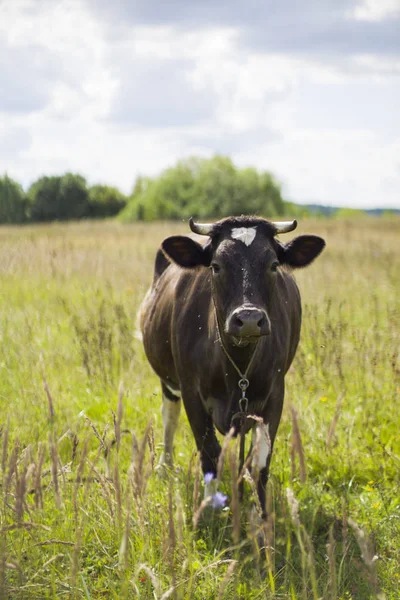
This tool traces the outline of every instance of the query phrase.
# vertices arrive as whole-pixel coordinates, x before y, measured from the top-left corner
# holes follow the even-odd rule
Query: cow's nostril
[[[257,322],[257,326],[259,327],[260,331],[264,325],[265,325],[266,321],[265,317],[263,317]]]
[[[240,328],[243,327],[243,321],[236,315],[235,314],[234,323],[235,325]]]

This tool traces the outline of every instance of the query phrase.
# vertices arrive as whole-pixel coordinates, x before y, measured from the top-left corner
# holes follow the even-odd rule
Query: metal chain
[[[226,356],[240,377],[238,384],[242,394],[239,400],[239,412],[233,415],[231,421],[231,427],[236,419],[239,419],[240,442],[239,455],[239,475],[241,474],[244,463],[245,442],[246,422],[248,415],[248,407],[249,401],[246,395],[246,392],[250,384],[250,383],[247,377],[256,354],[256,352],[259,340],[257,340],[254,350],[244,373],[242,373],[229,353],[224,344],[220,331],[217,312],[214,300],[213,293],[212,297],[214,308],[218,338],[222,348]],[[243,495],[243,477],[238,485],[239,497],[241,499]]]

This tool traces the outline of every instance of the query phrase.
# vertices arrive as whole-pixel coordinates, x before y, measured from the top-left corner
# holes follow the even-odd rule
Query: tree
[[[217,155],[210,159],[192,157],[178,162],[176,166],[165,170],[159,177],[152,179],[140,177],[136,182],[133,192],[126,207],[121,214],[122,221],[165,219],[186,219],[191,216],[202,219],[207,218],[218,218],[230,215],[247,214],[253,213],[272,217],[282,215],[286,209],[279,186],[270,173],[260,173],[254,169],[236,169],[230,158]]]
[[[117,215],[125,206],[127,202],[126,198],[117,188],[104,185],[94,185],[89,190],[89,213],[90,217],[109,217]]]
[[[28,191],[28,198],[30,206],[30,216],[33,221],[45,221],[79,219],[89,215],[89,196],[86,184],[86,180],[79,174],[67,173],[61,176],[42,177],[31,185]]]
[[[26,220],[26,198],[21,185],[9,177],[6,173],[3,177],[0,177],[0,224],[8,224],[21,223]]]

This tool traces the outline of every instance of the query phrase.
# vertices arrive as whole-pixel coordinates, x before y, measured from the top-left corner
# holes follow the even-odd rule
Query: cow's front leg
[[[256,422],[252,431],[252,445],[255,450],[252,462],[252,471],[257,483],[257,491],[262,513],[262,518],[266,520],[266,489],[269,473],[270,464],[276,435],[281,417],[283,404],[283,397],[274,404],[274,408],[265,415],[263,422]]]
[[[213,423],[211,418],[204,409],[200,398],[191,398],[186,400],[183,394],[183,400],[188,418],[195,440],[197,448],[200,454],[201,465],[205,483],[205,490],[204,497],[212,496],[217,490],[217,479],[216,481],[218,459],[221,451],[221,447],[216,437]]]

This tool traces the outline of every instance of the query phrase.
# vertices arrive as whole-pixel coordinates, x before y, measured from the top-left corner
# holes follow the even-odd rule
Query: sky
[[[230,156],[237,166],[271,171],[282,186],[283,198],[296,202],[355,207],[400,207],[400,0],[0,0],[0,175],[6,172],[26,189],[37,177],[70,171],[84,174],[89,184],[102,183],[118,186],[124,193],[130,193],[137,175],[153,176],[187,156],[210,157],[217,153]]]

